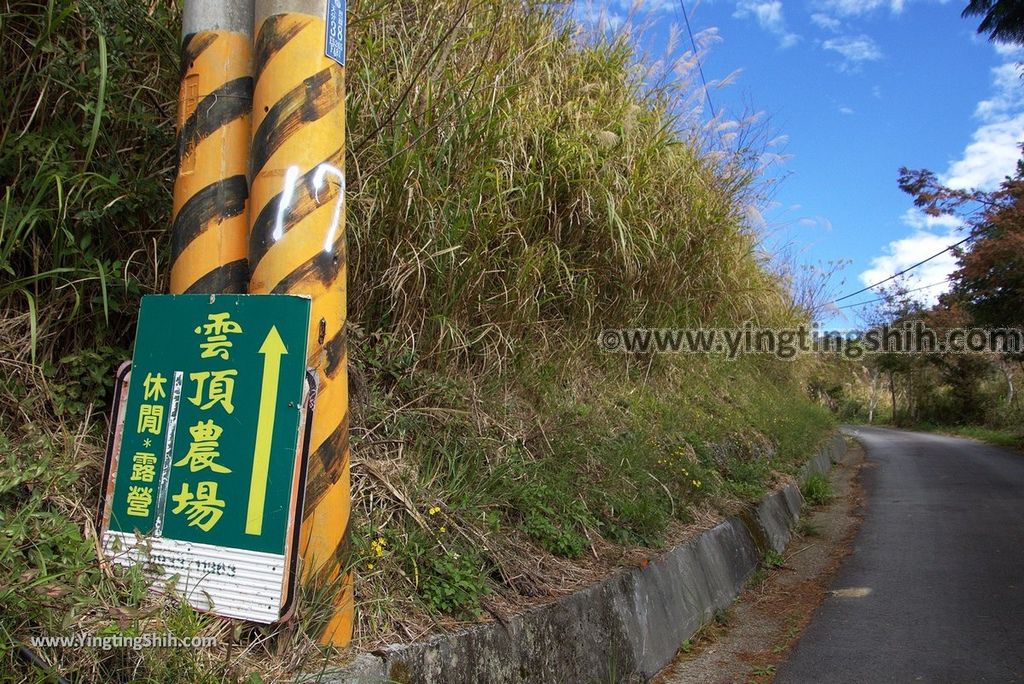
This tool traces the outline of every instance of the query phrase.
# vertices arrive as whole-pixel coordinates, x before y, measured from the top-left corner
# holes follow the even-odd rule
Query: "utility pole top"
[[[253,29],[253,6],[251,2],[226,2],[222,0],[191,0],[184,5],[182,20],[182,35],[187,36],[202,31],[223,31],[239,33],[251,38]]]

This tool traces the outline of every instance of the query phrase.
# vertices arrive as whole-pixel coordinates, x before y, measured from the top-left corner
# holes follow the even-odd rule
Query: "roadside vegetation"
[[[637,52],[638,35],[584,33],[560,5],[540,1],[408,4],[361,0],[349,4],[348,195],[354,566],[357,575],[358,647],[414,638],[461,622],[502,617],[635,563],[759,497],[797,469],[830,429],[834,417],[807,396],[805,363],[756,357],[628,356],[601,353],[595,339],[603,327],[783,326],[806,320],[807,310],[793,301],[786,276],[763,254],[750,220],[770,189],[763,168],[772,155],[763,127],[752,121],[700,123],[692,60],[667,63]],[[222,622],[147,593],[139,573],[100,567],[94,525],[113,370],[130,355],[138,297],[165,291],[177,80],[177,9],[167,3],[56,0],[48,4],[9,2],[0,12],[0,174],[4,181],[0,245],[0,672],[46,678],[16,654],[32,635],[160,633],[218,636],[219,648],[195,650],[34,648],[57,671],[91,681],[260,681],[324,664],[306,628],[322,617],[315,595],[307,597],[293,623],[274,629]]]
[[[801,492],[805,501],[812,506],[821,506],[830,502],[833,496],[831,483],[827,475],[819,473],[815,473],[807,478],[801,485]]]
[[[1006,428],[998,429],[974,425],[935,425],[923,423],[916,427],[921,430],[950,434],[969,438],[990,443],[995,445],[1020,449],[1024,449],[1024,436],[1018,431]]]

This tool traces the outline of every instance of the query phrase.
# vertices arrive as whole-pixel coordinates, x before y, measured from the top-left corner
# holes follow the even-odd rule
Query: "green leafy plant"
[[[103,345],[89,349],[85,349],[65,356],[56,364],[44,363],[43,374],[49,381],[50,398],[57,416],[66,416],[72,418],[81,417],[90,406],[94,409],[103,409],[115,381],[114,377],[118,361],[127,358],[127,352],[115,349],[109,346]]]
[[[762,566],[770,570],[778,569],[784,566],[785,560],[781,553],[773,549],[768,549],[765,554],[762,560]]]
[[[813,506],[826,505],[833,497],[833,489],[830,481],[825,474],[815,473],[806,479],[800,490],[806,502]]]
[[[551,488],[538,482],[533,486],[525,488],[520,495],[518,510],[522,515],[521,525],[523,530],[544,548],[554,554],[571,558],[579,557],[590,544],[581,530],[584,524],[594,522],[584,504],[576,499],[558,502]]]
[[[464,550],[460,552],[453,550],[448,550],[427,559],[424,565],[427,571],[423,574],[421,593],[433,609],[439,613],[460,614],[475,616],[480,613],[479,600],[488,592],[482,560],[474,553]]]

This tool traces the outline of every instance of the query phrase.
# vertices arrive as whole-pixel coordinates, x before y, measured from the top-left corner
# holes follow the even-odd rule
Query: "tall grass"
[[[485,361],[504,358],[543,326],[551,331],[637,323],[670,325],[757,319],[778,314],[785,304],[778,284],[766,273],[755,251],[755,236],[743,225],[744,207],[755,199],[750,147],[710,154],[699,145],[704,133],[686,108],[693,96],[691,63],[681,60],[662,67],[672,77],[653,78],[638,57],[629,32],[585,36],[563,13],[564,7],[531,0],[520,2],[359,3],[353,30],[349,109],[351,136],[349,219],[352,238],[351,305],[355,322],[398,335],[427,359],[466,356]]]
[[[68,353],[108,342],[122,347],[128,342],[138,295],[159,288],[158,277],[170,199],[169,183],[174,156],[170,86],[176,67],[174,13],[161,2],[149,8],[129,0],[106,2],[33,1],[6,1],[0,9],[0,174],[4,189],[0,204],[0,305],[7,323],[18,321],[17,331],[27,336],[28,344],[11,344],[4,356],[42,363],[58,362]]]
[[[783,312],[786,299],[756,252],[756,236],[743,224],[745,208],[757,199],[753,163],[756,143],[711,153],[700,144],[706,133],[690,114],[692,59],[663,64],[655,75],[639,60],[630,33],[585,35],[560,5],[536,0],[411,3],[361,0],[350,5],[349,190],[351,319],[358,329],[395,335],[423,361],[441,365],[457,358],[493,365],[538,336],[537,325],[554,332],[639,323],[666,325],[762,319]],[[7,310],[29,313],[34,350],[44,344],[42,359],[62,357],[83,329],[130,331],[135,298],[163,287],[173,150],[177,12],[167,2],[7,2],[0,18],[3,71],[0,173],[5,187],[0,235],[0,301]],[[113,341],[126,346],[131,336],[118,331]]]

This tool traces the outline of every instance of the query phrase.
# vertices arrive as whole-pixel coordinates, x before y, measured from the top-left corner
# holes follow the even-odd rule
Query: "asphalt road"
[[[864,520],[850,554],[836,576],[831,592],[814,616],[788,661],[779,666],[776,683],[901,682],[1024,682],[1024,454],[963,439],[885,429],[857,427],[849,430],[866,448],[868,462],[861,474],[866,496]]]

